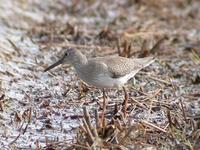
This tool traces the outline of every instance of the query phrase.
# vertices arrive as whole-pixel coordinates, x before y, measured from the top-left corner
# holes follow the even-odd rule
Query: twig
[[[144,120],[141,121],[141,122],[147,125],[157,129],[165,133],[167,133],[167,131],[155,125]]]
[[[149,75],[148,73],[140,71],[138,74],[140,74],[148,76],[149,78],[154,80],[168,85],[173,85],[171,83],[161,79],[159,79],[155,77]]]
[[[90,150],[92,150],[92,149],[88,142],[86,140],[86,147],[87,145],[89,149],[90,147]]]
[[[170,111],[171,110],[167,110],[167,116],[170,128],[171,126],[172,128],[173,124]]]
[[[21,134],[20,132],[18,135],[14,140],[9,143],[9,145],[11,145],[17,141]]]
[[[88,126],[90,131],[92,132],[94,137],[97,137],[98,136],[96,128],[93,128],[91,124],[91,119],[89,114],[86,108],[87,107],[83,107],[84,117],[86,122]]]
[[[182,100],[180,99],[181,108],[185,122],[187,123],[188,122],[187,119],[185,111]]]
[[[157,77],[153,77],[148,75],[149,78],[162,83],[169,85],[170,85],[172,84],[164,80],[156,78]]]
[[[131,43],[128,45],[128,53],[127,57],[130,58],[132,56],[130,54],[132,46]]]
[[[5,95],[6,94],[3,94],[0,96],[0,100],[4,99]]]
[[[91,150],[91,148],[77,144],[70,144],[70,145],[81,148],[88,150]]]
[[[142,45],[139,56],[138,57],[138,58],[142,58],[147,56],[149,52],[148,53],[147,46],[147,40],[144,40],[142,44]]]
[[[96,125],[97,130],[99,127],[99,116],[98,111],[99,110],[95,109],[95,113]]]
[[[120,41],[119,37],[117,40],[117,47],[118,55],[121,56]]]
[[[150,96],[149,95],[139,90],[132,86],[131,89],[135,90],[137,92],[146,96]]]
[[[24,130],[22,134],[26,134],[25,133],[27,130],[29,123],[26,124],[28,125],[26,125]]]
[[[91,119],[86,107],[84,105],[83,109],[84,117],[87,124],[90,130],[92,130],[91,121]]]
[[[29,108],[29,112],[28,121],[30,123],[32,115],[32,108]]]
[[[169,125],[169,123],[162,129],[166,130]]]
[[[150,49],[150,53],[151,51],[153,55],[159,47],[164,41],[165,40],[168,38],[165,36],[163,38],[159,39],[155,45]]]
[[[23,132],[23,135],[25,133],[27,129],[29,124],[30,124],[32,113],[32,109],[30,107],[29,109],[28,122]]]
[[[92,142],[93,143],[94,142],[94,138],[91,132],[91,130],[90,130],[88,125],[85,119],[83,118],[82,122],[83,120],[83,124],[86,130],[88,135]]]
[[[124,47],[122,55],[123,57],[127,57],[128,55],[128,43],[126,39],[124,42]]]
[[[145,109],[147,108],[141,103],[135,99],[131,97],[131,100],[135,102],[141,107]]]
[[[147,47],[147,40],[145,39],[142,44],[141,51],[142,52],[146,51]]]
[[[83,132],[87,133],[87,132],[84,126],[80,124],[80,128]]]
[[[22,50],[16,46],[10,39],[7,39],[8,41],[12,46],[19,56],[21,55],[20,51]]]

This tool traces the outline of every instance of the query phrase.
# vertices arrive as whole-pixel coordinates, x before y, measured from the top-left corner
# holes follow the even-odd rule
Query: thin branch
[[[146,125],[152,127],[161,131],[165,133],[167,133],[167,131],[166,130],[159,127],[155,125],[144,120],[141,121],[141,122]]]

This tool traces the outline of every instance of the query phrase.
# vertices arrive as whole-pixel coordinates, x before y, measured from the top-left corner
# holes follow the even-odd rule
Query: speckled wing
[[[152,57],[140,58],[136,58],[134,59],[122,57],[116,56],[112,56],[108,57],[99,57],[92,59],[92,61],[104,63],[107,67],[110,74],[112,78],[118,78],[126,75],[127,74],[132,73],[132,72],[136,74],[139,71],[143,68],[151,64],[154,60]]]

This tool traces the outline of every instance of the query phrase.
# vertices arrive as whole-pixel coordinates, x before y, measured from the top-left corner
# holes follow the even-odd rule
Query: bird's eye
[[[68,56],[68,54],[69,53],[65,52],[65,56]]]

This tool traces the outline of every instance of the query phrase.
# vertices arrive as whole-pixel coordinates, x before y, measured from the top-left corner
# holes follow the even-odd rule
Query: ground
[[[200,149],[200,35],[200,1],[190,0],[124,0],[120,1],[108,0],[92,0],[82,1],[74,0],[70,1],[58,0],[52,1],[28,0],[1,0],[0,7],[0,149],[98,149],[98,147],[117,149],[187,149],[196,150]],[[123,89],[107,89],[107,107],[104,123],[99,126],[98,120],[102,118],[102,92],[94,87],[88,86],[81,82],[71,66],[63,65],[45,73],[44,69],[59,59],[66,48],[72,48],[80,50],[89,57],[112,55],[120,55],[126,57],[144,57],[153,56],[157,61],[145,68],[135,76],[135,80],[131,80],[126,86],[129,94],[127,117],[124,117],[122,105],[124,98]]]

